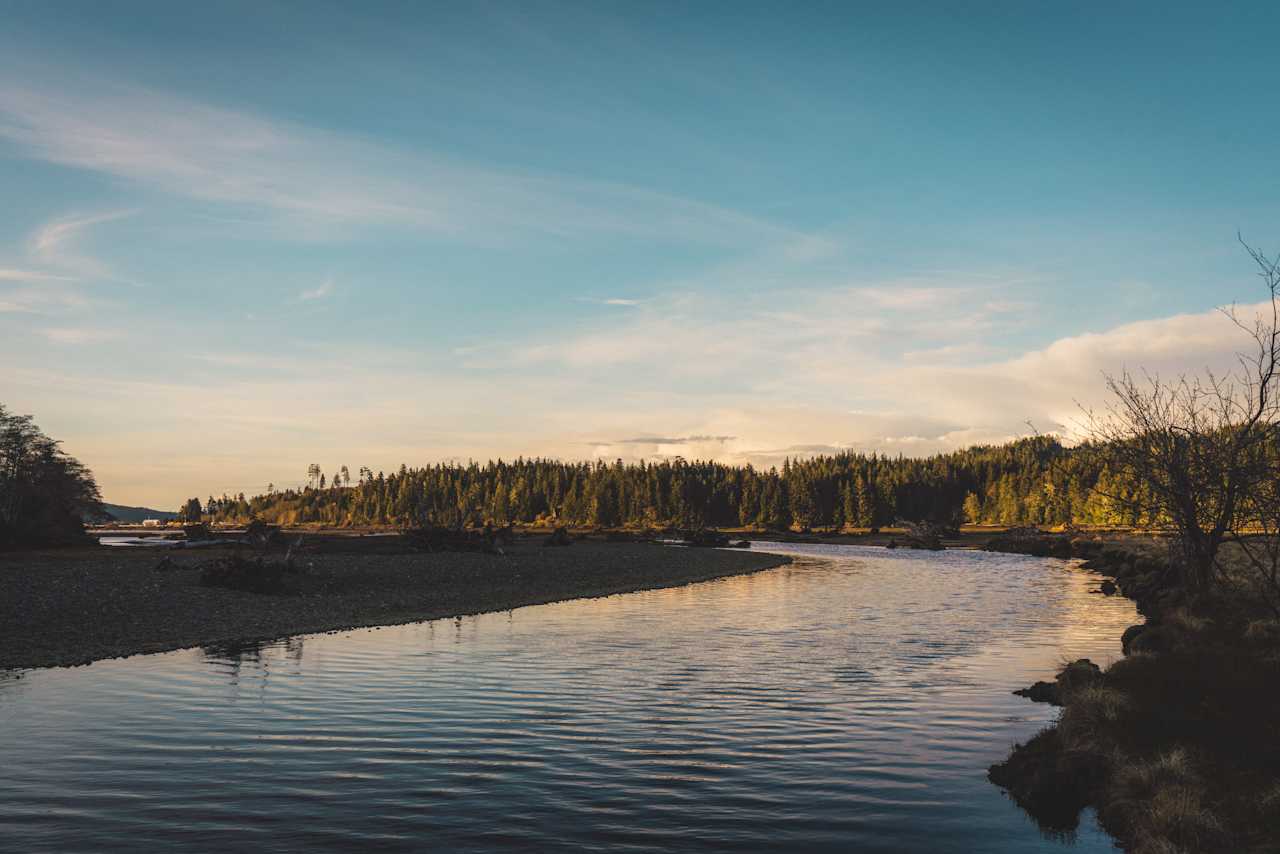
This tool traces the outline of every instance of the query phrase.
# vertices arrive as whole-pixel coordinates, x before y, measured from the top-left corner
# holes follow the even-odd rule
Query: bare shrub
[[[1245,244],[1266,286],[1268,302],[1256,317],[1242,316],[1233,305],[1222,311],[1245,335],[1249,349],[1238,354],[1236,368],[1223,376],[1210,371],[1166,380],[1152,374],[1133,375],[1127,371],[1105,378],[1113,401],[1101,412],[1086,411],[1087,431],[1123,476],[1141,487],[1103,496],[1132,510],[1134,514],[1172,527],[1177,535],[1177,555],[1184,582],[1194,590],[1208,590],[1218,579],[1218,553],[1222,544],[1258,520],[1249,517],[1262,486],[1275,478],[1275,429],[1280,413],[1280,399],[1277,395],[1277,371],[1280,366],[1280,262]]]

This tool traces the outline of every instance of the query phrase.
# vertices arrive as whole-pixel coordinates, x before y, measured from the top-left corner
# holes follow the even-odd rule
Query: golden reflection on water
[[[306,636],[263,645],[219,646],[0,679],[0,749],[9,770],[0,777],[0,818],[22,850],[135,850],[198,837],[207,850],[241,850],[249,826],[258,845],[283,845],[285,828],[306,828],[289,845],[418,849],[426,841],[455,850],[540,849],[757,850],[1031,851],[1058,848],[984,779],[985,767],[1049,720],[1053,712],[1008,693],[1048,674],[1061,658],[1115,656],[1120,633],[1134,618],[1132,604],[1090,593],[1097,580],[1060,562],[973,553],[914,554],[865,549],[783,547],[798,557],[792,566],[695,585],[379,629]],[[1086,826],[1076,850],[1110,850],[1105,836]]]

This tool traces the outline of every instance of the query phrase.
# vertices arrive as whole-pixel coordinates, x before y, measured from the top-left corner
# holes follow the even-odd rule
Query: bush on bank
[[[990,769],[989,778],[1002,787],[1047,830],[1061,833],[1075,828],[1081,808],[1093,804],[1104,827],[1134,852],[1269,851],[1280,849],[1280,646],[1280,625],[1257,600],[1229,589],[1194,597],[1167,582],[1173,577],[1152,547],[1106,545],[1085,565],[1113,576],[1123,593],[1135,599],[1148,621],[1125,632],[1125,657],[1093,676],[1078,662],[1068,665],[1053,683],[1038,683],[1020,694],[1063,705],[1059,721]]]

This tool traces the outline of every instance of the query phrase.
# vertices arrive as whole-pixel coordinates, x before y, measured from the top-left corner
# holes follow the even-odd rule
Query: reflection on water
[[[242,667],[249,667],[248,678],[265,689],[271,675],[274,661],[278,671],[283,663],[299,664],[301,660],[306,636],[296,636],[271,641],[259,640],[248,640],[219,642],[202,646],[199,651],[215,672],[223,672],[230,686],[239,686]]]
[[[1121,630],[1135,619],[1131,602],[1089,594],[1097,578],[1060,562],[972,552],[906,553],[854,547],[772,547],[826,559],[710,583],[450,620],[246,645],[222,645],[0,679],[0,843],[20,851],[135,850],[185,844],[204,850],[503,849],[986,851],[1063,850],[985,780],[985,768],[1050,720],[1051,710],[1008,694],[1069,658],[1114,659]],[[1112,850],[1091,821],[1072,842],[1076,851]]]

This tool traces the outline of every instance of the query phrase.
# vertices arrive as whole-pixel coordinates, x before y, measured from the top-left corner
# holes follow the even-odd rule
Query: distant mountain
[[[162,511],[144,507],[133,507],[103,503],[102,508],[119,522],[126,523],[140,523],[147,519],[157,519],[165,521],[177,518],[177,512]]]

